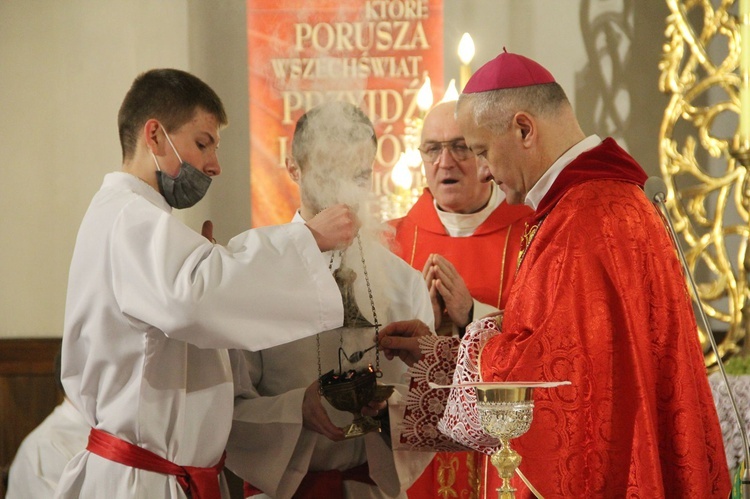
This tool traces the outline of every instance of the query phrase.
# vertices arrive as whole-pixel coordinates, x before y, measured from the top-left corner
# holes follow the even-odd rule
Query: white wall
[[[78,226],[90,199],[105,173],[119,169],[121,159],[115,119],[122,98],[137,73],[155,67],[174,67],[191,71],[209,83],[222,96],[230,118],[230,127],[222,132],[222,175],[214,181],[206,201],[179,215],[195,229],[205,217],[215,221],[217,239],[221,242],[249,226],[249,148],[245,0],[0,0],[0,156],[4,162],[0,168],[0,232],[2,239],[0,273],[0,337],[61,336],[68,267]],[[455,51],[462,32],[470,31],[477,45],[474,69],[495,56],[504,47],[536,59],[550,69],[574,101],[587,58],[580,35],[579,12],[589,0],[444,0],[446,81],[459,75]],[[653,24],[642,34],[639,59],[645,66],[639,82],[641,98],[656,95],[657,63],[666,11],[661,2],[636,2]],[[655,160],[660,101],[642,124],[635,118],[631,124],[645,140],[632,153],[646,165]],[[632,0],[596,0],[617,9]]]
[[[585,65],[585,54],[580,37],[575,35],[578,31],[578,10],[579,0],[445,0],[445,55],[446,79],[457,78],[459,67],[457,49],[460,38],[464,32],[469,32],[475,42],[477,52],[471,66],[475,70],[501,53],[504,47],[510,52],[519,53],[538,61],[549,69],[564,89],[572,89],[575,71]],[[560,30],[564,26],[570,30]],[[565,57],[558,56],[565,53]]]
[[[78,225],[91,197],[100,184],[104,174],[119,168],[121,161],[116,121],[120,101],[137,73],[153,66],[188,67],[187,13],[183,2],[178,0],[105,2],[94,0],[69,0],[62,2],[51,0],[0,1],[0,146],[5,163],[2,167],[4,181],[0,181],[2,256],[0,260],[0,336],[57,336],[61,334],[68,267]]]

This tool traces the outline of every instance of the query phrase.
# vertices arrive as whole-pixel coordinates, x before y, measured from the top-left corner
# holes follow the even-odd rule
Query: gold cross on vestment
[[[524,232],[521,238],[521,249],[518,255],[517,266],[517,270],[519,269],[525,255],[529,247],[544,219],[545,218],[541,218],[537,223],[533,225],[529,225],[529,223],[525,221],[525,227]]]

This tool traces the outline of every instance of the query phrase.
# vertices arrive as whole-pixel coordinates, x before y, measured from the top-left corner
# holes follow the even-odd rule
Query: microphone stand
[[[705,312],[700,302],[696,284],[688,266],[684,253],[678,240],[672,221],[665,204],[666,198],[666,185],[660,177],[649,177],[646,182],[644,188],[645,193],[658,207],[667,223],[668,229],[678,253],[681,264],[690,286],[694,299],[698,301],[699,316],[709,339],[712,349],[715,354],[722,379],[727,389],[729,397],[740,432],[743,445],[745,469],[741,479],[741,486],[740,491],[742,499],[750,499],[750,449],[746,429],[740,412],[737,405],[722,362],[713,332],[710,326]]]

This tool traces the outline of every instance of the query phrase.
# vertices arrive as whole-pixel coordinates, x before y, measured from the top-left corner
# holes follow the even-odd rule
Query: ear
[[[536,124],[533,117],[524,112],[517,112],[513,119],[513,123],[517,130],[524,145],[527,146],[536,138]]]
[[[289,157],[285,157],[285,166],[288,173],[290,177],[294,182],[299,184],[300,180],[301,174],[300,170],[297,164]]]
[[[155,119],[149,119],[144,125],[142,131],[144,142],[149,151],[156,156],[163,156],[165,151],[165,147],[164,130],[160,123]]]

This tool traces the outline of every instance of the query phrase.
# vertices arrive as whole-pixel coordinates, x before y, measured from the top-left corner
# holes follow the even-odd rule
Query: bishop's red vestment
[[[501,332],[488,341],[480,355],[483,381],[571,381],[573,385],[535,391],[534,419],[529,432],[510,443],[523,457],[520,469],[545,498],[559,497],[726,498],[731,489],[719,423],[709,387],[690,298],[677,255],[659,213],[641,190],[647,176],[636,162],[610,138],[579,156],[563,170],[535,211],[533,225],[539,227],[524,253],[504,315]],[[520,480],[514,480],[518,497],[532,497]]]

